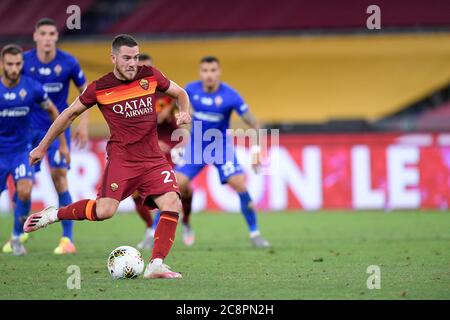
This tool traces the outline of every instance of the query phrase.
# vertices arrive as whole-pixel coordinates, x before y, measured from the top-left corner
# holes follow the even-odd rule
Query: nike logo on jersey
[[[114,92],[115,91],[110,91],[112,92],[105,92],[105,95],[108,96]]]

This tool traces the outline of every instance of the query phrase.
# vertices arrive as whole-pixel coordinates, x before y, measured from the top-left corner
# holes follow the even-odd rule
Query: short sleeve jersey
[[[157,122],[156,114],[155,97],[156,90],[164,92],[170,87],[170,81],[160,71],[153,67],[139,66],[135,78],[131,81],[120,80],[111,72],[89,84],[79,98],[81,103],[87,107],[97,104],[109,127],[111,136],[106,147],[108,158],[112,159],[116,158],[128,161],[142,161],[165,162],[166,160],[158,145]]]
[[[234,110],[241,116],[248,111],[248,106],[238,92],[226,83],[221,82],[218,88],[215,92],[206,92],[203,88],[201,81],[196,81],[188,84],[185,88],[193,108],[193,120],[202,121],[202,129],[205,131],[212,128],[219,129],[224,135],[229,126],[232,111]]]
[[[0,155],[5,156],[28,150],[27,149],[29,137],[27,130],[30,125],[31,114],[41,110],[40,104],[49,98],[40,83],[26,76],[21,76],[19,83],[15,86],[11,88],[7,87],[0,81]]]
[[[185,88],[193,108],[193,119],[194,123],[193,128],[200,128],[198,129],[193,129],[191,133],[191,144],[194,145],[194,141],[202,141],[202,149],[211,143],[203,138],[208,130],[213,129],[221,130],[220,131],[224,137],[226,134],[226,130],[229,128],[231,115],[234,110],[241,116],[248,111],[248,106],[238,92],[226,83],[221,82],[218,88],[215,92],[205,92],[201,81],[196,81],[188,84]],[[201,122],[201,127],[195,124]],[[201,134],[200,138],[197,134]],[[224,138],[224,143],[227,141]]]
[[[70,82],[72,80],[78,88],[85,84],[86,80],[85,76],[78,62],[75,57],[64,51],[57,49],[55,58],[50,63],[42,63],[38,58],[36,48],[24,53],[24,65],[22,71],[23,74],[41,83],[60,113],[68,107],[67,100],[69,92]],[[39,109],[31,115],[31,126],[36,129],[48,130],[52,122],[47,112]]]

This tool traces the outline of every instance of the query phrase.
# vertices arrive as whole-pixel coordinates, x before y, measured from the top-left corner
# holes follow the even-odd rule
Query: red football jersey
[[[111,135],[106,148],[108,158],[116,158],[131,161],[148,161],[157,162],[166,160],[158,145],[157,124],[155,100],[156,89],[163,92],[169,88],[170,82],[160,71],[152,67],[143,66],[138,68],[135,79],[131,81],[118,80],[111,72],[89,84],[86,89],[79,97],[81,103],[87,107],[97,104],[109,127]]]
[[[172,132],[178,128],[175,117],[174,116],[170,118],[157,125],[157,129],[159,138],[161,140],[171,147],[172,149],[177,143],[178,145],[179,141],[172,141]]]

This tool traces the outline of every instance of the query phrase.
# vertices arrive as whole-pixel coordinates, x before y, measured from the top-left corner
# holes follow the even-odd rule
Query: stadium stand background
[[[141,39],[141,51],[151,53],[159,67],[180,84],[184,84],[197,78],[197,62],[202,55],[213,54],[219,56],[223,62],[224,80],[236,87],[267,126],[293,132],[384,130],[415,130],[433,128],[433,116],[426,116],[429,112],[434,114],[445,107],[450,76],[450,3],[446,1],[376,1],[381,10],[382,30],[366,30],[367,8],[373,2],[363,0],[335,1],[281,1],[274,7],[273,1],[230,0],[226,1],[188,0],[123,1],[87,0],[77,1],[82,13],[82,30],[69,30],[65,29],[66,7],[74,3],[65,0],[50,3],[42,0],[4,0],[0,5],[0,37],[2,44],[13,41],[21,43],[25,48],[32,47],[31,35],[35,21],[44,15],[56,19],[62,38],[61,47],[76,55],[91,81],[110,69],[109,45],[112,35],[119,33],[131,33]],[[107,131],[100,113],[94,108],[91,113],[91,130],[94,135],[106,135]],[[234,118],[235,126],[241,126],[239,120]],[[6,19],[14,13],[15,20]],[[71,100],[77,92],[72,90]]]

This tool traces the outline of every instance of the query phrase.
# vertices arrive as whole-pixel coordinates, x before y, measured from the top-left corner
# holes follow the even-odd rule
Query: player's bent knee
[[[228,185],[233,188],[236,192],[241,193],[248,191],[245,183],[245,177],[242,175],[236,175],[231,177],[230,177],[228,181],[227,182]]]
[[[191,185],[189,184],[188,184],[185,189],[183,193],[183,197],[192,197],[193,193],[193,190]]]
[[[119,205],[115,203],[110,201],[101,201],[97,200],[96,207],[96,211],[95,211],[97,218],[97,220],[101,221],[102,220],[106,220],[112,218],[116,212]]]
[[[17,194],[18,198],[22,201],[29,201],[31,198],[32,186],[32,182],[31,180],[23,179],[25,180],[20,180],[17,184]]]
[[[17,190],[17,194],[18,198],[22,201],[27,201],[31,200],[31,188],[22,188]]]
[[[97,220],[100,221],[109,219],[113,217],[116,211],[115,209],[109,208],[103,208],[101,207],[96,209]]]
[[[67,191],[68,187],[67,176],[67,171],[64,169],[52,169],[51,173],[52,179],[54,183],[56,191],[60,193]]]

